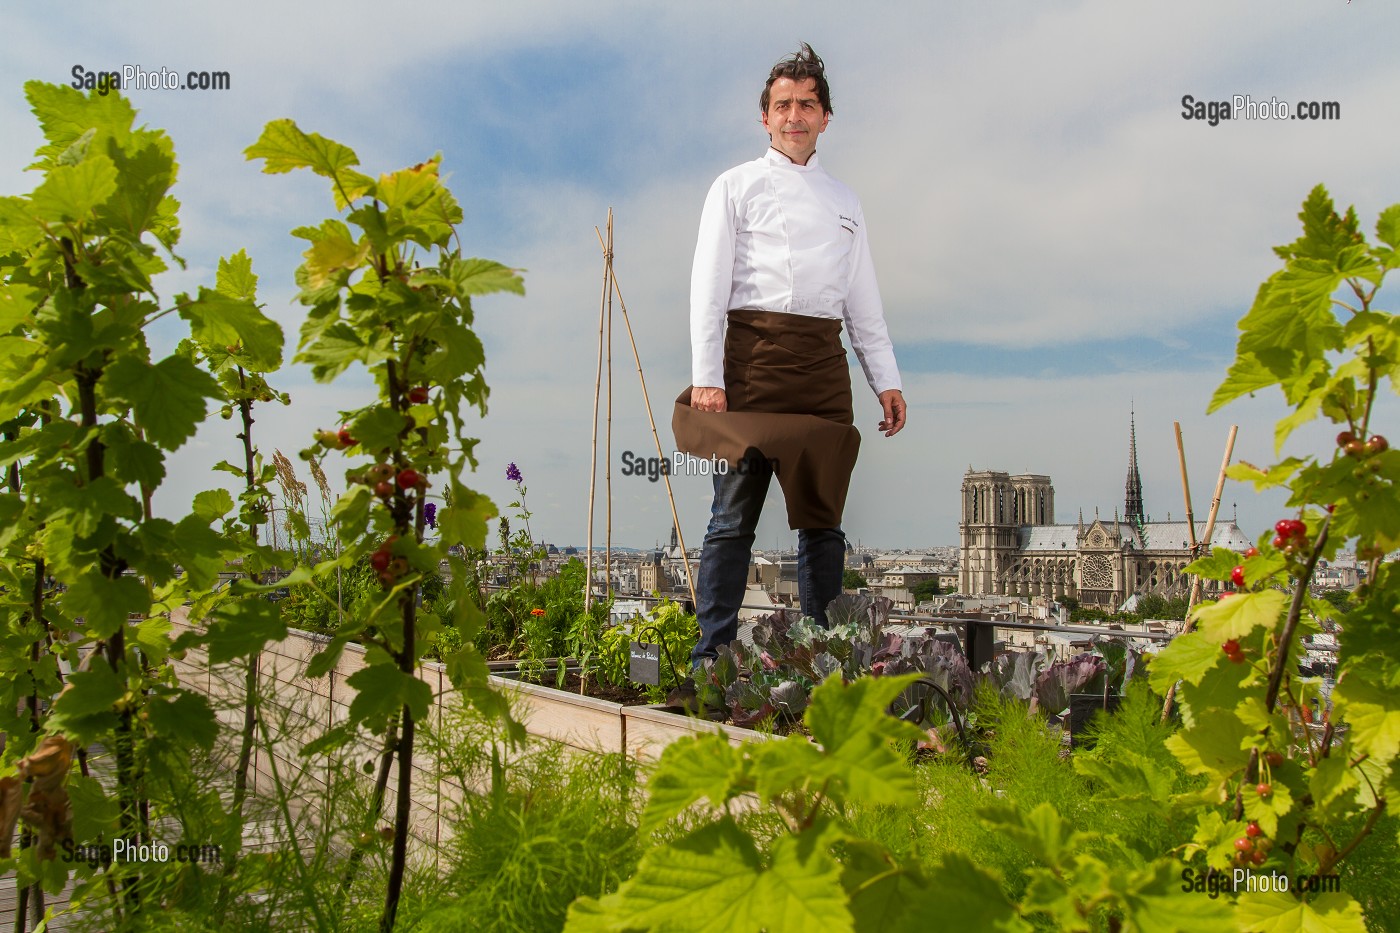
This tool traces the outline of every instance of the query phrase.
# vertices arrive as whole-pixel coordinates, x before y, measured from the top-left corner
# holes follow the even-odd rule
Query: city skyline
[[[1294,0],[1260,11],[1199,1],[1142,9],[1096,0],[1051,8],[1024,0],[991,8],[895,3],[883,17],[827,1],[767,7],[424,3],[397,17],[368,2],[199,8],[159,1],[137,11],[97,6],[71,18],[26,5],[7,14],[13,38],[0,72],[0,195],[29,192],[38,178],[24,170],[41,138],[21,94],[24,80],[71,83],[73,72],[139,67],[228,72],[227,91],[131,90],[140,122],[169,131],[180,162],[181,254],[189,263],[157,280],[162,302],[210,283],[219,257],[246,247],[260,277],[260,297],[294,344],[303,309],[291,301],[302,244],[288,231],[333,213],[325,181],[305,173],[268,177],[241,155],[267,122],[284,117],[352,147],[368,173],[394,170],[442,151],[444,172],[468,215],[460,230],[465,251],[525,269],[526,297],[494,296],[477,303],[477,329],[486,348],[491,413],[474,427],[481,470],[467,481],[509,512],[508,461],[523,470],[537,538],[584,543],[601,256],[594,231],[614,208],[617,277],[631,317],[664,454],[671,452],[670,404],[689,380],[688,278],[701,201],[716,174],[765,150],[756,99],[769,66],[807,40],[828,63],[835,111],[818,151],[823,165],[860,194],[910,412],[908,429],[890,440],[877,435],[878,408],[852,358],[856,423],[865,436],[843,525],[849,537],[894,548],[957,540],[958,485],[967,468],[1048,474],[1056,482],[1057,518],[1120,508],[1133,412],[1146,512],[1185,517],[1172,422],[1182,422],[1196,517],[1204,520],[1230,424],[1241,426],[1234,459],[1273,463],[1273,423],[1287,412],[1277,391],[1242,400],[1207,418],[1203,410],[1233,357],[1237,322],[1278,261],[1270,249],[1297,237],[1297,209],[1313,184],[1325,183],[1340,206],[1354,204],[1369,233],[1379,210],[1400,199],[1388,154],[1400,68],[1389,48],[1400,9]],[[621,474],[623,453],[657,457],[620,311],[614,303],[613,540],[647,544],[672,523],[662,483]],[[273,379],[295,403],[263,410],[255,433],[264,454],[295,452],[372,394],[362,371],[326,388],[296,366]],[[225,482],[209,468],[237,451],[229,424],[214,417],[174,459],[155,506],[162,515],[184,515],[195,492]],[[1340,120],[1197,120],[1182,98],[1219,104],[1239,94],[1253,101],[1337,102]],[[1287,513],[1284,494],[1261,496],[1230,482],[1220,508],[1254,538]],[[687,546],[699,546],[709,512],[710,481],[693,476],[672,478]],[[1314,423],[1289,440],[1283,455],[1330,449],[1334,427]],[[775,489],[757,542],[792,542]],[[154,353],[169,352],[180,332],[173,315],[151,334]],[[1400,402],[1387,395],[1373,417],[1393,426]],[[346,464],[333,454],[326,471],[339,482]]]

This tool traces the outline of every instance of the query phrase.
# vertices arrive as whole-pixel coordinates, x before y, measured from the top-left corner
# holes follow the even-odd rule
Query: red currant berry
[[[1227,655],[1227,659],[1234,664],[1239,664],[1244,663],[1246,659],[1244,653],[1241,651],[1237,651]]]
[[[337,434],[337,438],[339,445],[343,448],[354,446],[357,442],[347,427],[342,427]]]
[[[1351,431],[1343,431],[1336,436],[1336,443],[1338,447],[1343,448],[1357,439]]]
[[[1272,769],[1280,766],[1284,763],[1284,757],[1281,753],[1274,751],[1270,751],[1265,754],[1265,760]]]
[[[382,585],[390,586],[395,582],[396,578],[394,574],[387,568],[377,574]]]
[[[394,490],[393,485],[386,481],[381,481],[376,483],[374,489],[375,495],[383,499],[386,499],[393,495]]]
[[[399,489],[404,490],[417,487],[422,479],[421,475],[417,470],[410,467],[400,470],[396,477],[396,483]]]
[[[406,558],[400,557],[393,557],[389,563],[388,567],[388,571],[396,576],[401,576],[408,572],[409,566]]]
[[[1259,556],[1259,551],[1257,547],[1250,547],[1244,552],[1243,557],[1247,559]]]
[[[429,389],[424,386],[418,386],[409,390],[408,395],[408,400],[413,404],[424,404],[428,402],[429,398]]]
[[[1250,861],[1253,865],[1258,866],[1263,865],[1267,860],[1267,853],[1257,849],[1250,855]]]
[[[1259,783],[1256,787],[1257,794],[1261,797],[1268,798],[1272,793],[1272,786],[1268,783]]]
[[[1281,535],[1277,535],[1272,541],[1272,546],[1276,549],[1280,549],[1286,546],[1287,540]]]
[[[1246,584],[1245,572],[1243,566],[1237,565],[1231,570],[1231,581],[1237,587],[1244,587]]]
[[[1359,458],[1363,456],[1366,450],[1366,446],[1363,442],[1354,439],[1342,447],[1346,455],[1353,458]]]
[[[1235,840],[1234,845],[1235,849],[1239,852],[1247,854],[1251,853],[1254,848],[1252,840],[1245,837],[1240,837]]]
[[[384,571],[388,567],[391,560],[391,556],[388,551],[381,550],[375,552],[371,555],[370,562],[372,568],[377,572]]]
[[[1385,437],[1377,434],[1371,436],[1366,443],[1366,453],[1373,455],[1384,453],[1388,448],[1388,442]]]
[[[1222,591],[1217,597],[1217,601],[1222,601],[1237,594],[1232,591]]]
[[[1261,835],[1262,831],[1257,822],[1250,822],[1246,828],[1246,835],[1252,838]]]
[[[1306,536],[1307,530],[1306,525],[1302,520],[1293,519],[1288,521],[1288,526],[1285,535],[1292,537],[1302,537]]]
[[[1222,649],[1227,655],[1236,653],[1240,651],[1240,646],[1237,640],[1231,639],[1222,644]]]

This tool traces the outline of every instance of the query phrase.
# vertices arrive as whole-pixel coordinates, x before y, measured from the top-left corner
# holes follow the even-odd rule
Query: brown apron
[[[773,465],[786,502],[791,529],[839,528],[861,437],[853,425],[851,388],[846,355],[840,340],[841,321],[795,314],[744,309],[729,312],[725,348],[725,384],[728,412],[700,412],[690,406],[692,387],[688,387],[676,401],[672,425],[678,449],[694,456],[728,461],[731,469],[756,452]]]

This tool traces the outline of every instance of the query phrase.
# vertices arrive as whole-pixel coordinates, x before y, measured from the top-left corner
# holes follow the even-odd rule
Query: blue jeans
[[[715,475],[712,514],[701,555],[696,594],[700,638],[692,655],[692,665],[715,656],[718,648],[738,639],[737,614],[744,597],[756,528],[773,473],[764,460],[751,450],[748,461],[724,475]],[[841,593],[846,538],[840,528],[798,530],[798,589],[802,613],[826,625],[826,606]]]

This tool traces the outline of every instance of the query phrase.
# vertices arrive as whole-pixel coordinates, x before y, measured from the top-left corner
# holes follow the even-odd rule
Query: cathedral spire
[[[1130,440],[1128,472],[1125,487],[1126,509],[1125,519],[1141,531],[1145,523],[1142,484],[1138,466],[1135,432],[1135,411],[1130,410]]]

